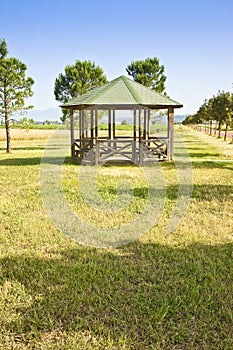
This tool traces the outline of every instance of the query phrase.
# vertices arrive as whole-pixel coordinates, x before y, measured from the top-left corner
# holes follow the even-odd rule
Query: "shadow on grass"
[[[204,151],[202,152],[189,152],[190,157],[193,158],[201,158],[212,157],[216,157],[220,158],[221,156],[221,154],[219,153],[209,153]]]
[[[180,183],[179,185],[168,185],[166,188],[166,192],[162,189],[149,189],[155,198],[164,198],[164,195],[168,200],[176,201],[179,189],[181,195],[189,195],[190,193],[191,198],[202,201],[207,201],[214,200],[220,203],[225,202],[229,202],[230,207],[232,202],[233,185],[204,184],[200,185],[194,184],[188,184],[188,185]],[[143,199],[148,198],[148,186],[142,186],[138,187],[136,186],[133,190],[133,196],[139,199]],[[117,196],[117,190],[116,186],[104,184],[104,186],[100,186],[98,190],[100,194],[104,195],[105,194]],[[125,190],[121,189],[121,196],[129,192],[126,188]],[[69,192],[69,187],[65,189]],[[192,187],[193,189],[192,194],[191,191]],[[189,186],[190,190],[188,191]]]
[[[193,161],[193,167],[199,169],[222,169],[233,170],[233,159],[232,161],[224,160],[212,160],[210,161],[196,161],[198,162]]]
[[[26,158],[10,158],[0,159],[0,167],[1,165],[8,166],[32,166],[41,164],[42,157],[28,157]],[[44,156],[43,161],[43,163],[54,164],[61,164],[63,163],[68,164],[72,164],[71,159],[72,158],[68,157],[64,160],[64,159],[62,156],[61,158],[57,157],[49,157],[45,158]]]
[[[87,334],[89,341],[87,346],[91,346],[90,334],[95,338],[102,337],[104,343],[100,349],[111,349],[124,339],[129,349],[153,349],[152,345],[157,349],[209,349],[215,348],[230,349],[232,332],[232,316],[231,309],[233,300],[231,271],[233,244],[214,246],[194,244],[181,249],[155,244],[145,244],[135,243],[118,250],[119,254],[106,251],[79,247],[68,250],[59,249],[54,255],[59,254],[57,258],[26,256],[8,257],[1,260],[2,274],[2,282],[17,284],[24,287],[25,301],[18,295],[8,295],[16,305],[8,305],[12,310],[14,317],[8,319],[2,327],[2,332],[15,335],[20,342],[26,344],[33,339],[41,342],[41,332],[66,332]],[[110,340],[113,347],[107,347]],[[72,349],[65,346],[61,349]],[[91,347],[81,347],[86,350]]]
[[[45,148],[45,146],[35,146],[31,147],[18,147],[12,148],[12,151],[15,152],[19,150],[29,150],[27,151],[34,150],[44,150]]]

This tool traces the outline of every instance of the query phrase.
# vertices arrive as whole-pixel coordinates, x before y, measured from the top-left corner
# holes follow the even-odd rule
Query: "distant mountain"
[[[29,110],[25,116],[28,118],[32,118],[35,121],[43,122],[47,120],[50,121],[60,121],[60,117],[62,117],[62,113],[61,108],[57,107],[58,108],[51,108],[43,110]],[[121,111],[117,113],[117,122],[120,123],[124,120],[125,120],[130,123],[132,122],[132,112],[130,111],[125,111],[123,112]],[[176,124],[177,123],[181,123],[187,116],[188,115],[175,115],[174,119]],[[17,120],[18,120],[23,117],[18,114],[17,114],[13,117]],[[102,122],[107,122],[108,119],[106,115],[102,118]]]
[[[182,121],[188,116],[186,115],[175,115],[174,118],[175,123],[182,123]]]
[[[43,110],[31,110],[29,111],[24,115],[25,117],[34,119],[34,121],[38,121],[43,122],[47,120],[50,121],[60,121],[60,116],[61,118],[62,114],[61,108],[57,107],[58,108],[51,108]],[[13,117],[18,120],[22,118],[22,116],[18,114],[17,114]]]

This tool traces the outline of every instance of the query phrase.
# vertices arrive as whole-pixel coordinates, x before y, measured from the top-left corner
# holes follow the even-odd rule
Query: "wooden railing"
[[[146,140],[142,139],[141,142],[136,142],[131,139],[122,138],[112,139],[102,138],[97,140],[89,139],[75,139],[73,143],[73,155],[74,160],[80,159],[84,159],[88,161],[92,164],[98,165],[99,163],[110,159],[114,160],[125,159],[130,161],[136,164],[143,165],[147,161],[151,159],[164,160],[169,160],[169,142],[168,138],[154,138],[154,137]]]

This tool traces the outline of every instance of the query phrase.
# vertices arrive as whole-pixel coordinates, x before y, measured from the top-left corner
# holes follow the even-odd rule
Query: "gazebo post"
[[[88,129],[89,124],[88,126],[88,119],[87,114],[86,112],[85,124],[84,122],[85,126],[85,137],[88,138],[88,133],[89,135],[88,131],[89,127]]]
[[[84,119],[85,115],[84,116],[85,111],[83,110],[81,110],[81,115],[82,123],[81,138],[83,140],[85,136],[84,130],[85,128],[85,122],[84,124],[85,119],[84,121],[85,117]]]
[[[93,142],[94,136],[94,116],[93,109],[91,109],[91,126],[90,124],[91,130],[91,139]]]
[[[72,160],[74,160],[75,156],[75,151],[74,136],[74,119],[73,108],[71,108],[70,111],[70,122],[71,138],[71,152]]]
[[[150,109],[148,109],[147,125],[147,140],[149,140],[150,134]]]
[[[81,110],[79,110],[79,138],[81,142],[81,136],[82,130],[81,132],[82,128],[82,121],[81,114]]]
[[[99,149],[98,132],[98,111],[96,108],[95,113],[95,165],[97,165],[98,167],[99,161]]]
[[[143,165],[143,150],[142,137],[141,133],[142,133],[141,127],[142,128],[141,112],[141,108],[139,108],[139,166]]]
[[[115,109],[112,110],[113,115],[112,113],[112,118],[113,134],[113,140],[115,140],[116,136],[116,120]],[[113,144],[113,148],[116,149],[116,141],[114,141]]]
[[[133,154],[132,155],[132,159],[133,163],[136,163],[137,159],[136,161],[136,149],[137,133],[136,126],[137,122],[136,118],[137,114],[136,108],[134,108],[133,123],[133,138],[134,140],[132,150]]]
[[[90,125],[91,131],[90,129],[91,137],[90,144],[91,152],[90,150],[91,159],[91,163],[93,166],[95,162],[93,150],[94,142],[94,113],[92,108],[90,114],[91,119],[90,121]]]
[[[144,118],[143,133],[143,139],[146,140],[147,130],[147,111],[145,107],[144,112]]]
[[[115,121],[115,109],[113,109],[113,125],[112,123],[113,127],[113,138],[114,140],[116,136],[116,132],[115,125],[116,127],[115,123],[116,119]]]
[[[108,112],[108,139],[111,140],[111,133],[112,135],[111,128],[111,109],[109,109]],[[110,142],[108,142],[108,147],[112,147],[112,143]]]
[[[108,137],[111,141],[111,109],[109,109],[108,114]]]
[[[173,159],[173,152],[174,134],[174,109],[173,107],[169,107],[168,110],[168,137],[169,141],[167,153],[168,159],[169,161]]]

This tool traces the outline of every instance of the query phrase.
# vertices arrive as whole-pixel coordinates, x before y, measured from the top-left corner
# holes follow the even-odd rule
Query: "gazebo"
[[[66,103],[60,106],[70,110],[71,147],[71,153],[73,161],[85,159],[95,166],[107,160],[124,159],[139,165],[143,165],[146,161],[172,160],[173,154],[174,130],[174,108],[184,107],[179,103],[163,95],[159,94],[132,80],[123,75],[100,87],[91,90],[85,94]],[[161,135],[151,134],[152,127],[151,120],[156,110],[166,110],[165,134]],[[131,135],[118,135],[116,126],[118,122],[117,117],[119,113],[131,116],[132,124]],[[100,119],[105,115],[107,127],[104,134],[101,130]],[[77,121],[77,127],[74,126]]]

